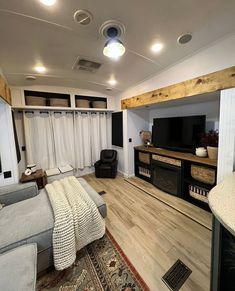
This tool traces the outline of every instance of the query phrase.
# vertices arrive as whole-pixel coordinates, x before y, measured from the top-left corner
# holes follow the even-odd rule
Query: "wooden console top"
[[[210,166],[217,167],[217,160],[215,160],[207,158],[202,158],[190,153],[185,153],[173,151],[168,150],[159,148],[151,147],[139,146],[135,146],[137,147],[133,147],[137,150],[154,154],[157,154],[168,157],[177,158],[177,159],[189,161],[197,163],[204,165],[208,165]]]

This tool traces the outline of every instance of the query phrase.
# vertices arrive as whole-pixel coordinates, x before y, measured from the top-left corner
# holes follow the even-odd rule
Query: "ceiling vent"
[[[101,67],[101,63],[96,62],[83,58],[78,58],[74,64],[72,69],[74,70],[90,72],[90,73],[94,73]]]
[[[93,18],[92,14],[89,11],[85,10],[79,10],[74,13],[74,21],[83,26],[89,25],[92,22]]]
[[[36,77],[32,75],[29,75],[24,78],[29,81],[33,81],[36,80]]]
[[[186,33],[178,37],[177,41],[178,43],[183,45],[191,41],[192,39],[192,34],[190,33]]]

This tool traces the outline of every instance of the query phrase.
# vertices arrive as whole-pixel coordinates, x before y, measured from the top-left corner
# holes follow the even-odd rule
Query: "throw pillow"
[[[54,169],[49,169],[45,171],[47,176],[48,177],[56,175],[59,175],[60,174],[60,170],[57,168],[52,168]]]
[[[70,165],[66,165],[66,166],[59,167],[59,170],[62,172],[60,173],[64,173],[68,172],[73,171],[73,169]]]

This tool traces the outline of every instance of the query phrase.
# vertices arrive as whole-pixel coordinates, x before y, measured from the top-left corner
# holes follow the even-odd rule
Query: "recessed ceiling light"
[[[56,0],[40,0],[41,3],[47,6],[53,6],[56,2]]]
[[[163,48],[163,44],[161,43],[156,43],[152,45],[151,50],[156,53],[161,51]]]
[[[114,79],[110,79],[108,82],[111,86],[115,86],[117,83],[118,82]]]
[[[43,66],[36,66],[35,69],[38,73],[44,73],[46,70],[47,69]]]

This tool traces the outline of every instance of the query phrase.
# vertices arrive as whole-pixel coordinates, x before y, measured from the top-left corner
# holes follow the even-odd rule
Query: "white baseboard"
[[[130,178],[136,175],[134,174],[128,174],[119,170],[118,169],[118,173],[125,178]]]
[[[76,170],[75,175],[77,177],[79,177],[91,174],[95,172],[95,168],[93,167],[85,167],[84,169],[80,169]]]

